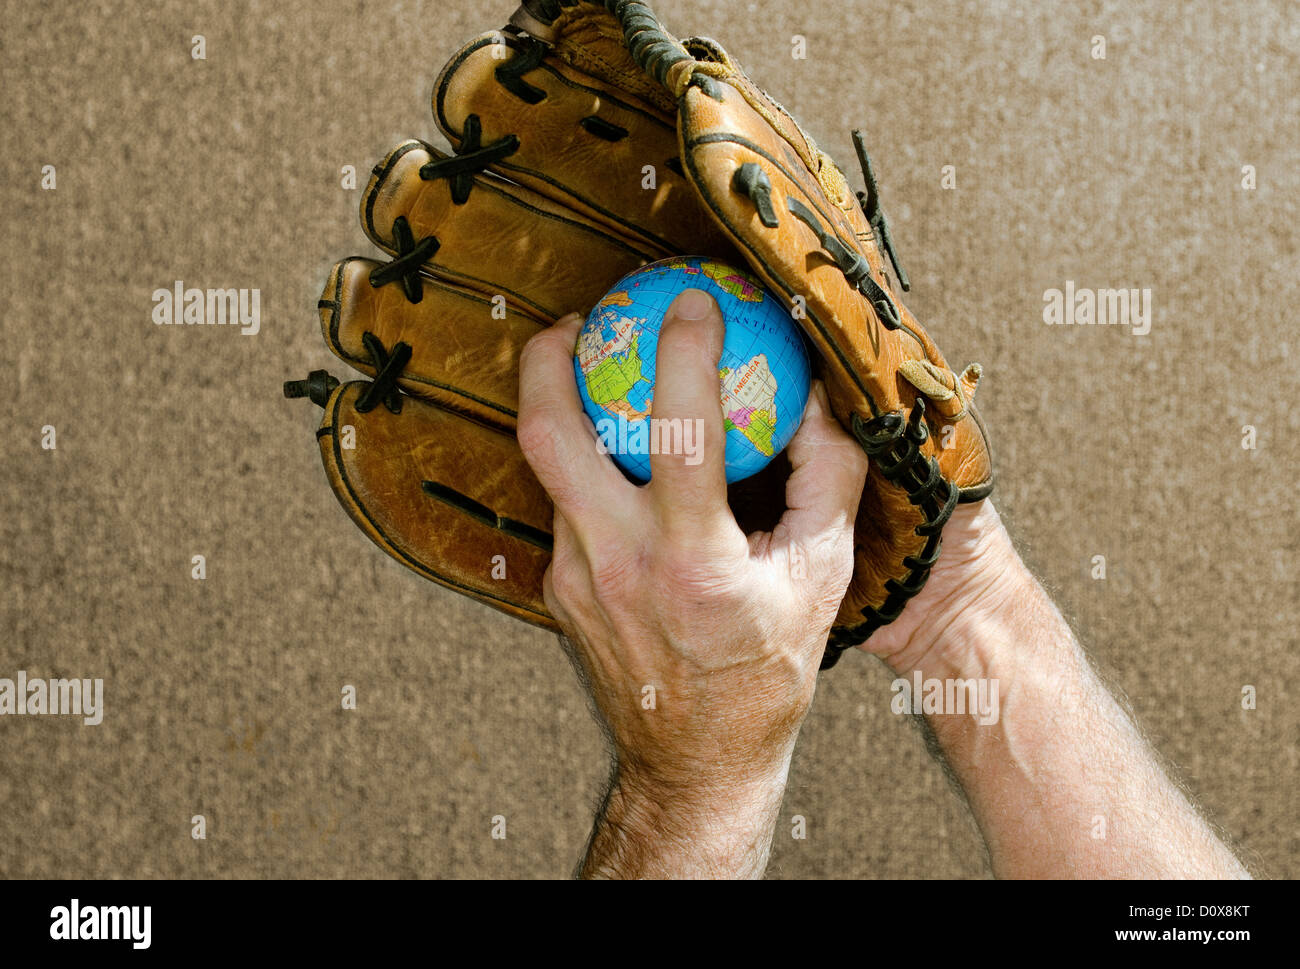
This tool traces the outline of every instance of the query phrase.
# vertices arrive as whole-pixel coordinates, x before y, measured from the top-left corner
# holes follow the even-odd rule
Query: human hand
[[[897,620],[879,629],[859,648],[882,659],[890,669],[901,676],[923,668],[931,675],[961,676],[988,666],[989,657],[972,652],[977,644],[985,650],[998,641],[995,637],[975,634],[978,627],[1002,623],[1018,601],[1041,594],[1035,579],[1021,561],[992,503],[988,500],[957,507],[943,531],[943,549],[924,588],[907,605]]]
[[[568,316],[530,341],[521,360],[520,446],[555,505],[554,556],[544,586],[547,605],[569,637],[616,750],[616,779],[606,807],[604,850],[599,823],[588,868],[613,873],[752,873],[764,861],[795,740],[812,698],[827,636],[852,570],[853,522],[868,463],[860,448],[830,416],[823,387],[816,384],[801,426],[787,451],[793,470],[786,487],[787,511],[772,532],[744,535],[728,507],[718,369],[725,328],[716,305],[705,293],[688,289],[670,307],[659,337],[654,417],[689,422],[703,432],[695,465],[680,453],[650,455],[652,481],[641,488],[628,481],[598,448],[596,435],[580,404],[571,364],[581,318]],[[681,864],[654,857],[666,844],[680,847]],[[648,851],[642,834],[659,839],[659,846]]]

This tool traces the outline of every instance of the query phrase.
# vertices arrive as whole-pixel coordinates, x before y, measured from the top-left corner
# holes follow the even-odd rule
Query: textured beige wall
[[[104,677],[106,718],[95,728],[64,718],[0,717],[0,876],[559,876],[574,867],[605,770],[599,737],[554,638],[428,584],[384,557],[350,525],[325,484],[313,438],[316,408],[280,399],[280,381],[335,362],[319,340],[313,303],[334,259],[368,251],[340,166],[365,170],[403,136],[437,137],[427,109],[433,75],[462,39],[504,22],[511,2],[231,3],[7,3],[0,54],[1,246],[10,265],[1,320],[8,374],[0,532],[0,675]],[[844,163],[852,161],[849,126],[865,126],[913,292],[909,304],[956,363],[983,362],[982,409],[994,436],[999,504],[1028,558],[1217,820],[1269,874],[1300,875],[1297,827],[1297,287],[1299,26],[1287,3],[1092,3],[657,2],[671,30],[714,35]],[[889,714],[889,675],[874,659],[854,654],[824,678],[798,750],[783,814],[808,818],[806,842],[778,833],[771,872],[780,876],[986,876],[986,861],[969,819],[910,723]],[[152,325],[150,293],[179,279],[200,287],[261,288],[262,332]],[[1081,286],[1151,288],[1152,331],[1044,326],[1042,293],[1069,280]],[[360,711],[339,710],[342,684],[359,688]],[[192,815],[208,817],[208,840],[191,840]],[[207,580],[189,578],[194,553],[207,555]],[[1243,684],[1258,688],[1258,710],[1241,710]],[[190,59],[190,38],[206,35],[207,60]],[[808,59],[791,58],[791,35],[807,36]],[[1092,35],[1106,35],[1107,59],[1089,58]],[[57,189],[39,189],[44,164],[57,166]],[[488,836],[496,814],[508,817],[507,840]],[[1257,167],[1258,189],[1242,190],[1242,165]],[[942,165],[955,165],[957,190],[941,189]],[[1096,554],[1108,558],[1106,581],[1088,575]],[[45,424],[57,427],[57,450],[39,447]],[[1257,450],[1242,449],[1244,424],[1258,428]]]

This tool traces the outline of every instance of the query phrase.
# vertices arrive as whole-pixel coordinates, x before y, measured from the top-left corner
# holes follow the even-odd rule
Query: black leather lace
[[[401,412],[402,398],[397,382],[410,359],[413,348],[404,342],[397,342],[390,353],[374,333],[367,331],[363,336],[363,343],[370,355],[377,375],[358,398],[355,404],[356,412],[367,413],[381,402],[395,415]]]
[[[866,190],[856,193],[859,204],[872,229],[878,244],[888,256],[902,289],[910,291],[910,282],[900,263],[886,216],[880,205],[880,193],[873,166],[865,145],[865,138],[861,130],[853,130],[852,135]]]
[[[475,176],[491,165],[513,154],[518,150],[520,142],[517,135],[508,134],[486,145],[481,144],[482,132],[481,120],[477,114],[469,114],[465,121],[460,144],[452,157],[437,159],[426,164],[418,172],[423,180],[449,179],[453,203],[460,205],[468,200]]]
[[[890,330],[898,329],[902,323],[900,314],[893,301],[872,275],[870,265],[865,257],[842,242],[833,231],[824,227],[816,213],[801,201],[792,196],[787,196],[787,206],[791,213],[808,226],[816,235],[822,247],[850,283],[869,300],[883,326]]]
[[[879,608],[865,607],[860,611],[864,621],[855,626],[833,630],[820,667],[826,670],[836,663],[844,650],[865,640],[878,628],[897,619],[909,599],[922,590],[941,551],[941,532],[958,502],[959,490],[943,476],[936,461],[920,449],[930,436],[924,419],[926,399],[919,396],[905,422],[900,412],[891,412],[865,422],[855,415],[851,421],[854,435],[886,481],[905,490],[910,503],[922,511],[925,520],[915,528],[915,534],[927,540],[919,554],[904,557],[903,565],[908,571],[902,578],[885,581],[886,599]]]
[[[441,244],[435,236],[427,236],[416,242],[406,216],[400,216],[393,222],[393,235],[397,256],[387,263],[372,270],[368,279],[372,287],[378,288],[390,282],[400,280],[408,301],[414,304],[421,302],[423,291],[419,271],[421,266],[437,252]]]
[[[511,58],[495,69],[494,76],[499,83],[517,97],[529,104],[537,104],[546,98],[545,91],[523,80],[522,75],[535,69],[541,65],[548,48],[545,43],[522,32],[512,32],[505,42],[517,52]]]

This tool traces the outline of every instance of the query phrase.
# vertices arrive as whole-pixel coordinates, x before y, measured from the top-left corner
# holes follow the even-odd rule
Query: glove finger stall
[[[419,300],[412,303],[401,286],[373,286],[369,279],[382,264],[355,256],[334,266],[318,304],[324,341],[337,356],[361,372],[375,378],[382,366],[372,351],[376,339],[388,355],[401,343],[411,347],[411,355],[396,381],[403,391],[509,431],[515,428],[518,405],[518,363],[523,344],[547,324],[511,305],[498,306],[485,296],[418,273]]]
[[[329,398],[317,436],[323,463],[336,496],[355,523],[386,553],[424,577],[539,626],[556,629],[542,599],[542,579],[551,557],[552,505],[525,463],[513,436],[476,423],[424,401],[405,397],[397,414],[384,405],[361,411],[357,408],[371,384],[359,381],[340,385]]]
[[[607,225],[612,230],[673,253],[698,252],[724,257],[732,248],[682,175],[679,144],[671,97],[637,68],[606,16],[558,26],[554,46],[523,35],[485,34],[463,48],[444,69],[434,86],[433,105],[434,120],[459,153],[473,146],[516,136],[518,150],[492,163],[490,169]],[[618,81],[617,85],[571,66],[564,58]]]
[[[447,157],[422,142],[409,141],[397,147],[375,170],[362,200],[362,226],[373,241],[396,258],[394,266],[378,278],[378,285],[400,284],[420,269],[490,297],[498,296],[549,323],[567,312],[591,307],[621,275],[670,253],[647,243],[633,243],[589,219],[520,186],[483,174],[475,175],[458,203],[453,178],[426,178],[420,173]]]

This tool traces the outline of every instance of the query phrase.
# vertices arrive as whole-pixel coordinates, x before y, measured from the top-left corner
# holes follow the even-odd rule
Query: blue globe
[[[574,366],[583,407],[595,425],[603,447],[630,476],[643,483],[651,478],[650,453],[672,446],[692,460],[693,428],[658,425],[652,414],[658,334],[667,309],[677,295],[686,288],[704,289],[718,302],[725,324],[725,339],[719,369],[726,441],[725,463],[728,483],[741,480],[762,470],[787,445],[799,426],[810,390],[810,366],[802,335],[785,306],[750,273],[703,257],[675,257],[644,266],[619,280],[590,312],[578,338]]]

